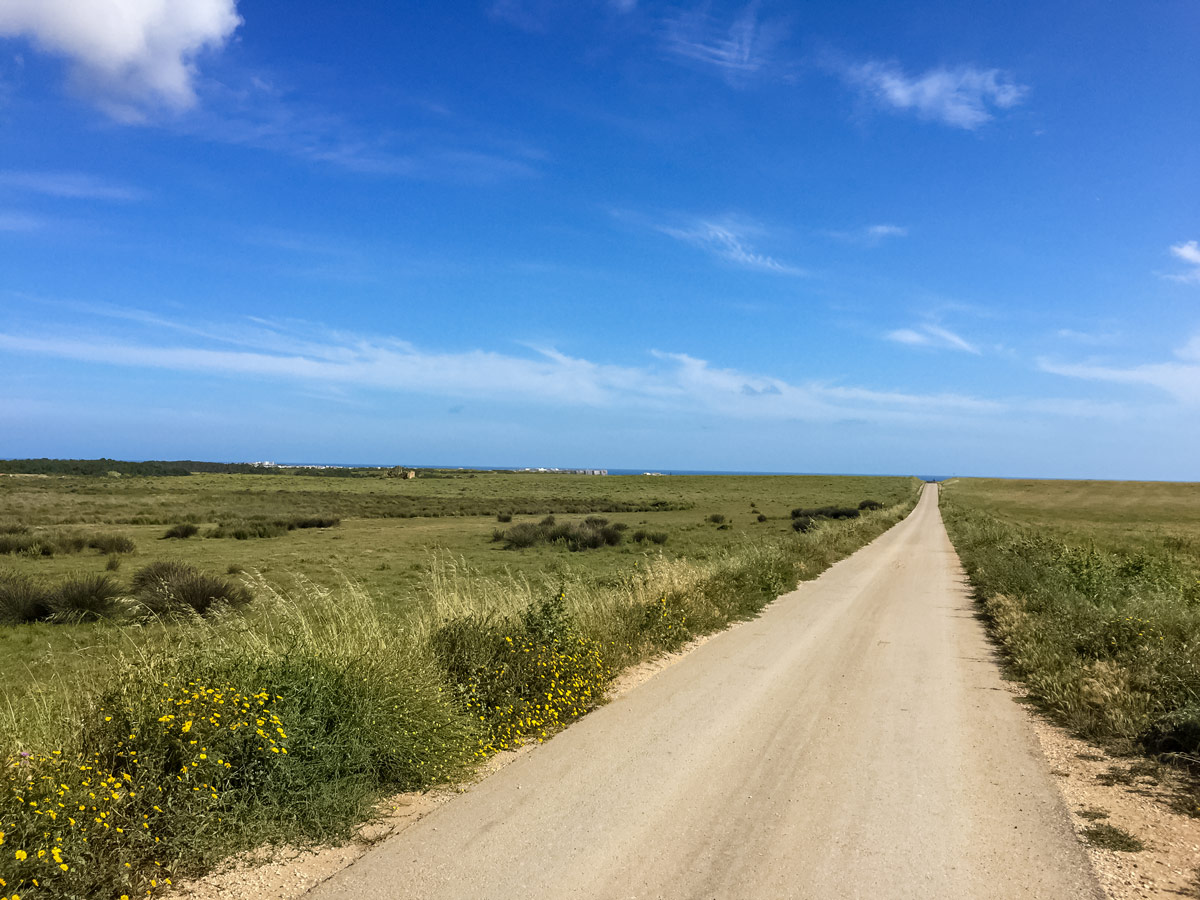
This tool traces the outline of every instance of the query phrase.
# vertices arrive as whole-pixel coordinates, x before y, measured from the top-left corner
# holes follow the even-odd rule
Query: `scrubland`
[[[765,604],[886,530],[916,502],[914,479],[798,478],[615,478],[467,474],[411,481],[210,475],[169,478],[0,479],[6,522],[14,534],[79,533],[84,546],[0,556],[7,581],[58,598],[59,610],[31,623],[0,627],[6,702],[0,713],[0,897],[143,897],[232,853],[266,843],[318,841],[345,836],[383,794],[456,781],[492,753],[549,736],[602,700],[610,678],[625,667],[758,612]],[[64,584],[105,577],[114,591],[97,614],[62,616]],[[869,499],[860,515],[793,526],[790,509],[854,508]],[[135,548],[119,554],[87,547],[87,534],[100,531],[132,540]],[[524,524],[545,529],[532,545],[492,539],[494,531]],[[302,521],[323,523],[259,536],[243,523]]]

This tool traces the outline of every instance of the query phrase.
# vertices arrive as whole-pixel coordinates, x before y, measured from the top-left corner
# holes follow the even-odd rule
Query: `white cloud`
[[[894,342],[915,346],[924,346],[958,350],[977,355],[981,352],[978,347],[950,330],[933,323],[926,323],[915,329],[899,329],[886,334],[885,338]]]
[[[750,244],[751,239],[765,230],[759,225],[732,217],[721,219],[697,219],[683,226],[660,225],[655,227],[663,233],[696,246],[721,259],[741,267],[766,272],[796,276],[806,274],[802,269],[780,261],[768,255],[757,252]]]
[[[646,409],[667,413],[701,413],[737,419],[835,421],[851,417],[883,421],[944,418],[964,414],[990,414],[1005,408],[1005,403],[950,393],[918,394],[812,381],[796,383],[772,376],[719,367],[687,354],[652,351],[645,365],[618,365],[573,357],[549,348],[521,356],[482,350],[433,351],[400,340],[339,333],[296,324],[288,326],[258,321],[201,326],[168,323],[145,313],[116,310],[108,318],[149,328],[142,338],[100,333],[93,327],[73,335],[0,333],[0,352],[47,356],[109,366],[156,369],[242,379],[248,382],[283,381],[305,390],[316,386],[326,390],[366,388],[421,395],[569,408]]]
[[[1182,273],[1170,274],[1165,277],[1173,280],[1188,283],[1200,283],[1200,244],[1195,239],[1180,244],[1170,246],[1170,252],[1177,258],[1193,266],[1192,270]]]
[[[178,110],[194,104],[195,59],[203,50],[221,48],[241,22],[234,0],[5,0],[0,5],[0,36],[26,37],[46,52],[67,57],[72,65],[72,80],[78,88],[92,95],[111,116],[128,122],[143,118],[147,105],[162,104]]]
[[[142,195],[139,191],[125,186],[108,182],[83,173],[72,172],[25,171],[0,171],[0,188],[5,188],[59,198],[128,201],[137,199]]]
[[[1170,394],[1186,404],[1200,404],[1200,333],[1176,350],[1175,355],[1178,361],[1156,362],[1127,366],[1118,366],[1087,363],[1080,364],[1060,363],[1045,359],[1039,360],[1039,366],[1043,371],[1068,377],[1105,382],[1153,387]]]
[[[908,228],[889,224],[878,224],[870,226],[866,229],[866,233],[869,238],[877,239],[881,239],[889,237],[904,237],[908,235]]]
[[[680,58],[714,67],[727,76],[735,79],[759,72],[771,63],[774,49],[784,36],[784,30],[779,23],[759,21],[758,3],[751,3],[729,24],[716,21],[705,6],[695,10],[683,12],[665,21],[664,42],[667,51]]]
[[[1200,266],[1200,245],[1196,240],[1192,240],[1178,245],[1173,245],[1170,249],[1173,255],[1187,262]]]
[[[924,119],[970,130],[977,128],[993,118],[993,110],[1013,107],[1022,101],[1028,90],[999,69],[983,69],[967,66],[952,69],[936,68],[915,76],[910,76],[894,65],[880,62],[869,62],[845,68],[843,74],[850,83],[880,105],[895,111],[911,111]]]

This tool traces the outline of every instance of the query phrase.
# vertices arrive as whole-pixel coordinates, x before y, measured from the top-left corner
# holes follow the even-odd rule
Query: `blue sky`
[[[681,3],[526,0],[441,4],[353,3],[342,9],[300,0],[0,0],[0,455],[1012,475],[1200,480],[1200,12],[1194,3]]]

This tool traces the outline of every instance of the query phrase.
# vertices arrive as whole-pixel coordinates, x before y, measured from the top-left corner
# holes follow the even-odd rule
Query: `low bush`
[[[724,523],[726,518],[723,514],[717,513],[712,513],[707,518],[707,522],[714,524],[720,524]]]
[[[187,539],[197,534],[199,529],[197,525],[189,522],[173,525],[163,536],[163,539]]]
[[[222,578],[206,574],[192,566],[178,561],[159,561],[145,566],[134,575],[131,581],[132,594],[142,612],[164,618],[198,615],[202,616],[221,608],[241,606],[251,602],[252,596],[247,588]]]
[[[88,538],[88,547],[95,549],[104,555],[130,553],[135,550],[135,542],[127,536],[113,533],[97,533]]]
[[[55,622],[73,624],[111,618],[118,610],[118,600],[122,592],[119,585],[109,576],[104,575],[70,577],[59,583],[47,596],[50,619]]]
[[[121,566],[121,556],[114,554],[107,558],[105,566],[106,570],[114,572],[119,570]]]
[[[760,523],[768,521],[768,517],[764,514],[759,513],[756,518],[756,521]]]
[[[633,533],[632,538],[636,543],[642,543],[648,541],[659,545],[667,543],[668,536],[666,532],[650,532],[643,529],[639,529]]]
[[[207,538],[231,538],[237,540],[243,540],[279,537],[287,533],[288,529],[285,523],[272,521],[239,521],[220,524],[206,533]]]
[[[590,517],[580,523],[566,523],[556,524],[552,516],[535,525],[531,523],[520,523],[507,529],[493,529],[492,542],[503,542],[506,549],[523,549],[542,544],[561,544],[573,552],[621,544],[628,526],[623,523],[608,524],[608,520],[601,517]]]
[[[863,511],[877,511],[883,509],[884,505],[880,502],[872,499],[867,499],[862,501],[858,505],[858,510]]]
[[[806,518],[847,519],[857,518],[860,514],[859,509],[852,507],[825,506],[817,508],[798,508],[791,511],[792,519]]]
[[[0,624],[11,625],[20,625],[44,619],[51,613],[47,591],[27,576],[13,572],[0,573]]]
[[[818,523],[818,519],[807,515],[793,516],[792,521],[792,527],[795,531],[803,533],[809,532],[815,528]]]
[[[511,513],[503,512],[499,512],[496,516],[497,521],[501,523],[510,523],[513,517]]]

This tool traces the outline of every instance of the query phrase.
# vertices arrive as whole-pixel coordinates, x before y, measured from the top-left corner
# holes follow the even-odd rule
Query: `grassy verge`
[[[1083,531],[1071,535],[1006,520],[963,502],[953,486],[943,494],[943,514],[950,535],[998,639],[1019,676],[1040,704],[1078,734],[1122,750],[1141,750],[1200,763],[1200,582],[1195,559],[1174,543],[1096,546]]]
[[[0,722],[0,897],[145,897],[233,852],[271,842],[323,840],[345,835],[384,794],[460,779],[482,757],[527,740],[541,740],[599,702],[612,675],[631,663],[679,647],[690,638],[757,614],[770,600],[881,534],[910,510],[916,496],[899,504],[782,539],[748,540],[700,562],[647,556],[630,570],[608,578],[481,574],[446,554],[433,558],[419,611],[400,617],[352,582],[332,591],[307,581],[285,594],[261,578],[253,587],[258,608],[252,621],[229,610],[162,629],[158,640],[130,641],[122,628],[109,629],[112,665],[89,684],[44,692],[54,705],[18,704]]]

